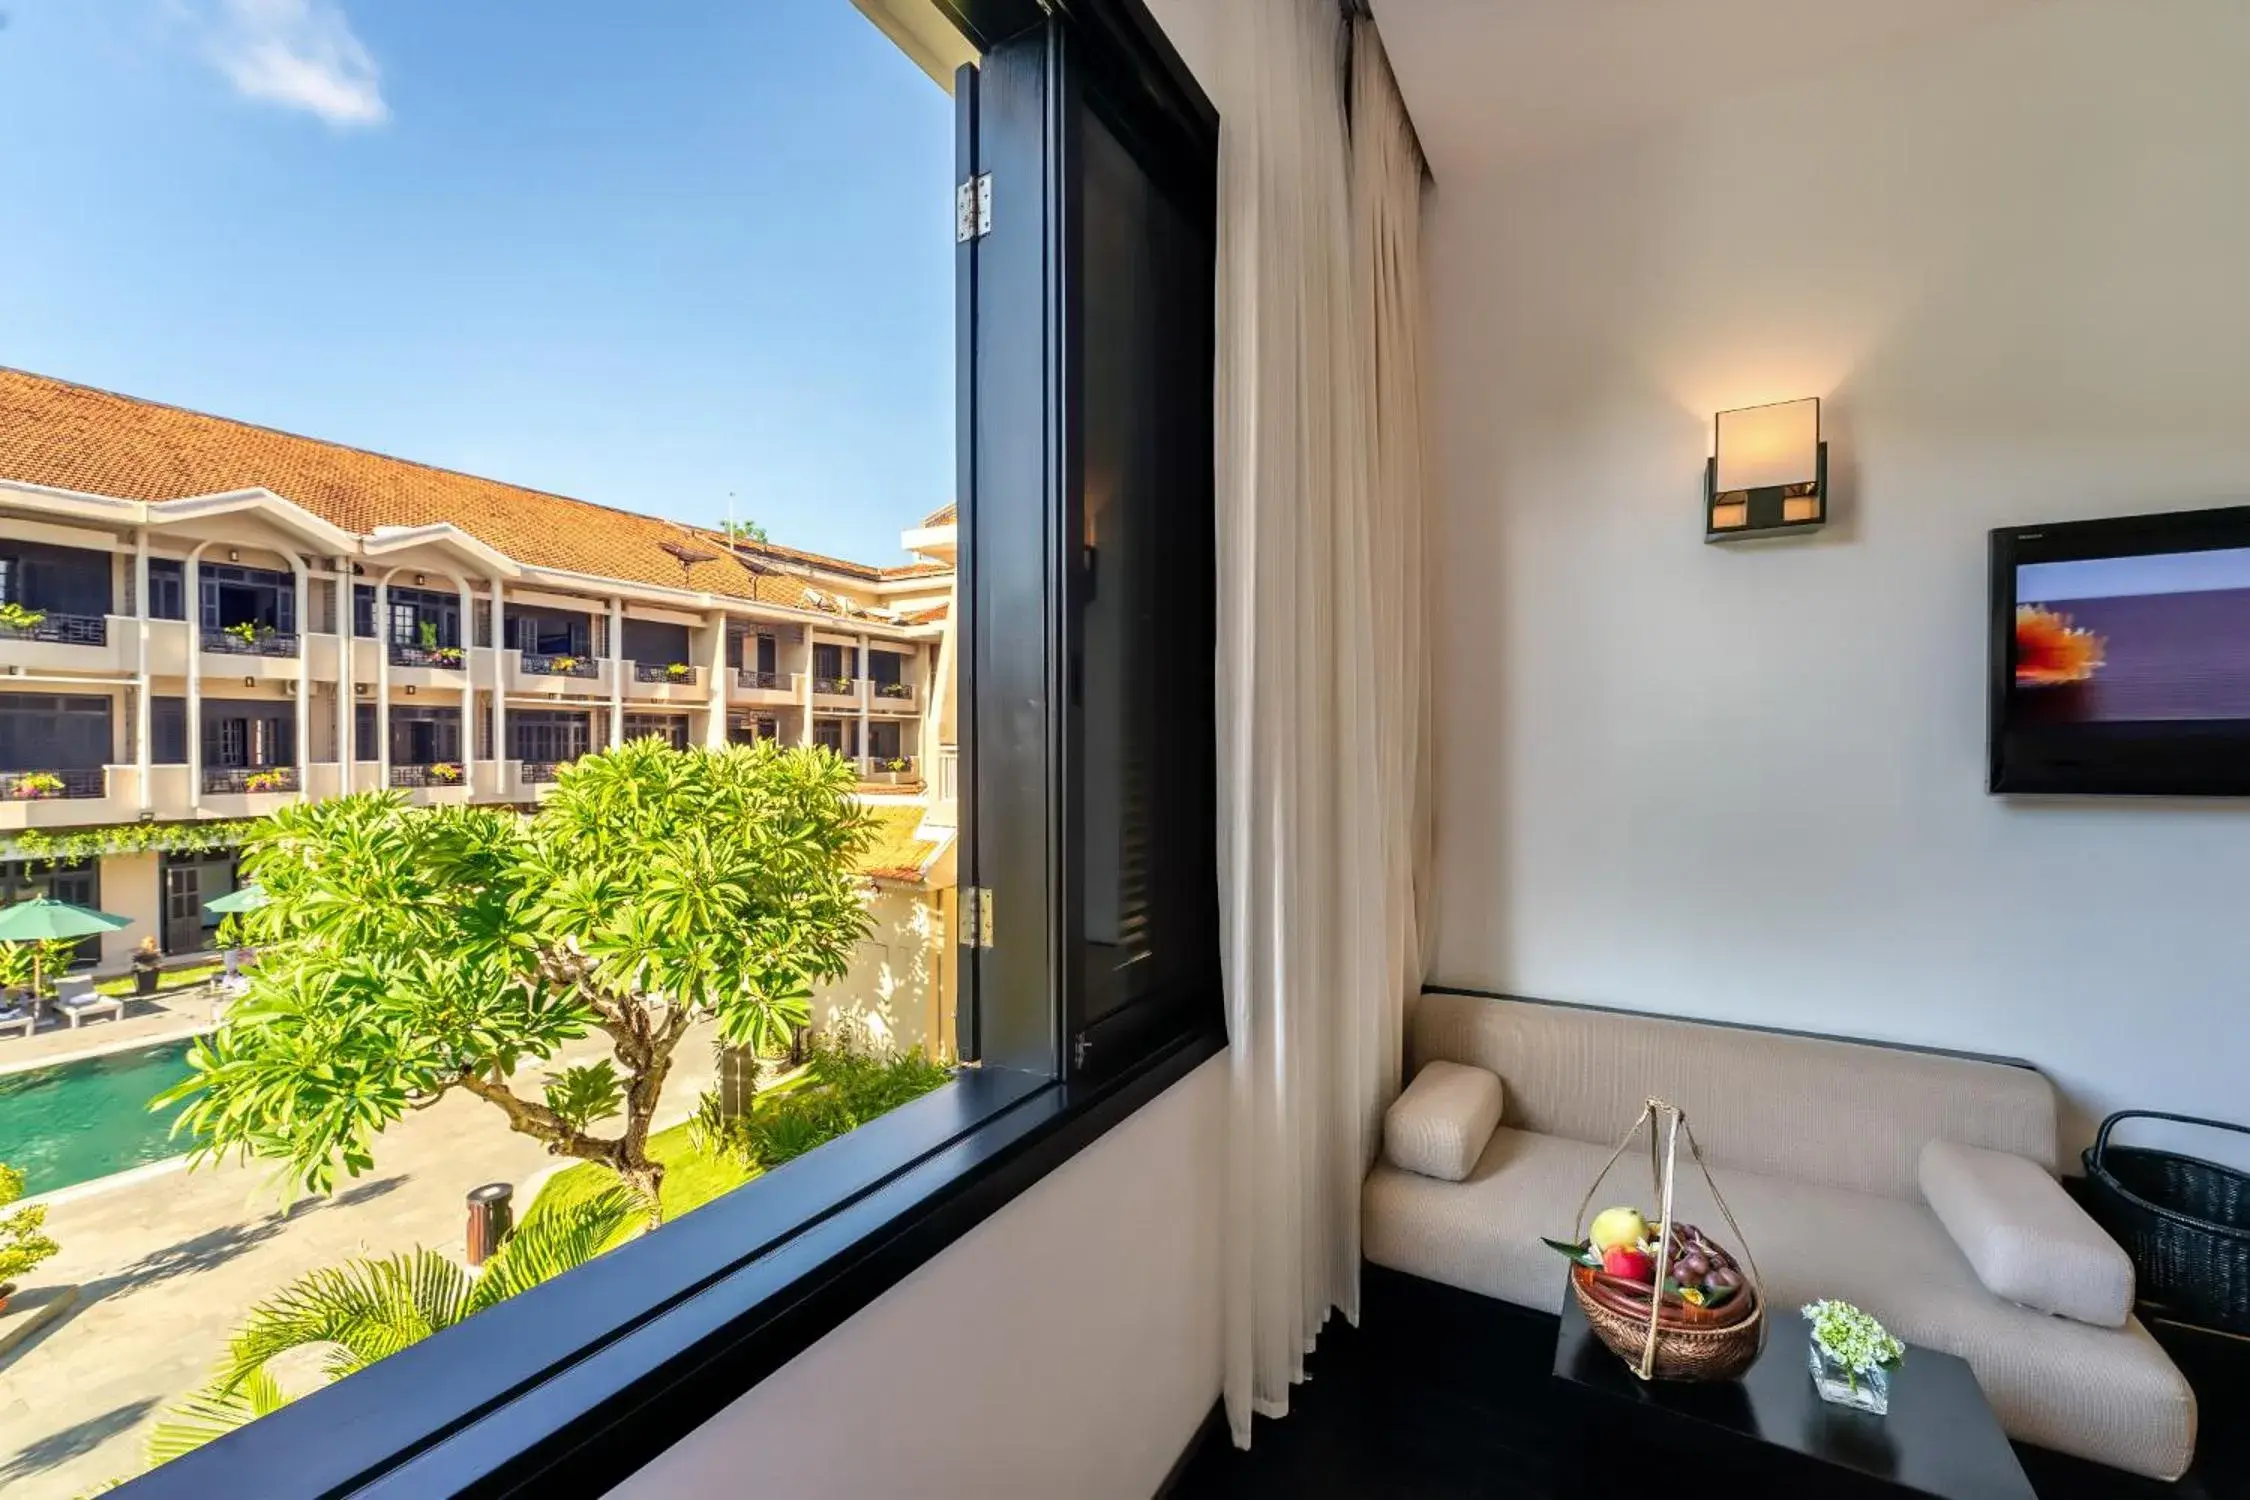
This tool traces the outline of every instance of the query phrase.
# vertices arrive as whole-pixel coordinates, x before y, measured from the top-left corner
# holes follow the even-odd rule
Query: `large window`
[[[113,758],[112,699],[98,696],[0,692],[0,772],[54,771],[101,768]]]
[[[82,209],[87,180],[133,202],[176,180],[161,258],[140,223],[74,226],[73,266],[135,274],[46,324],[94,323],[133,288],[185,289],[180,316],[134,298],[153,375],[64,349],[72,368],[241,417],[245,471],[203,485],[145,477],[141,490],[227,497],[284,497],[302,537],[243,532],[244,558],[299,560],[337,582],[350,640],[150,701],[154,758],[198,757],[206,817],[293,797],[299,734],[363,764],[307,769],[304,797],[233,858],[179,833],[150,890],[92,893],[155,924],[171,950],[240,943],[251,955],[191,1047],[101,1129],[158,1133],[193,1166],[58,1199],[50,1223],[80,1281],[133,1287],[14,1355],[5,1425],[42,1496],[89,1493],[129,1475],[147,1497],[603,1493],[1215,1049],[1209,397],[1216,118],[1127,3],[681,0],[660,26],[572,26],[521,0],[466,7],[322,0],[308,6],[187,6],[157,111],[98,23],[78,20],[71,83],[15,100],[56,142],[26,167],[54,180],[10,205],[29,223]],[[296,630],[294,571],[209,562],[183,608],[205,629]],[[437,682],[381,665],[491,636],[506,653]],[[725,639],[724,678],[595,670],[605,657],[706,668]],[[318,464],[267,461],[294,429],[339,444]],[[317,1304],[323,1317],[292,1332],[276,1308]]]

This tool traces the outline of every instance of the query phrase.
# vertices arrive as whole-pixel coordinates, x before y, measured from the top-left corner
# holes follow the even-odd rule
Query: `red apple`
[[[1650,1256],[1636,1249],[1619,1247],[1608,1250],[1603,1257],[1603,1270],[1609,1275],[1644,1284],[1652,1284],[1654,1279],[1654,1261]]]

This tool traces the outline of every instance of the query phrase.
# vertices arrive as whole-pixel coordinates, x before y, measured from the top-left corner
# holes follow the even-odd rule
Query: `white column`
[[[144,816],[153,811],[152,767],[153,763],[151,691],[152,687],[148,531],[145,525],[135,530],[134,590],[137,645],[136,666],[137,701],[134,731],[135,760],[138,788],[137,811]]]
[[[459,612],[459,648],[462,654],[461,725],[463,786],[472,798],[476,791],[477,742],[476,737],[477,723],[474,672],[474,599],[468,580],[457,575],[456,582]]]
[[[858,755],[860,769],[863,776],[869,771],[871,764],[869,749],[870,708],[872,692],[870,676],[869,639],[863,632],[857,638],[857,684],[859,704]]]
[[[308,584],[308,569],[300,556],[292,551],[286,555],[291,567],[296,598],[293,614],[299,642],[293,697],[293,719],[294,759],[300,796],[308,795],[310,754],[309,739],[309,710],[310,676],[308,637],[312,605]]]
[[[731,622],[727,613],[721,611],[707,618],[707,626],[712,638],[706,665],[709,681],[707,724],[704,742],[707,748],[723,748],[729,741],[728,705],[729,693],[727,650]]]
[[[809,624],[804,627],[805,640],[802,673],[800,679],[802,686],[802,720],[800,732],[800,744],[809,746],[815,743],[813,723],[814,711],[813,699],[815,679],[814,672],[817,659],[813,627]]]
[[[622,599],[613,596],[609,602],[609,615],[610,711],[609,748],[616,748],[623,743],[623,685],[625,664],[622,652]]]
[[[187,638],[185,700],[189,807],[192,816],[201,813],[202,784],[201,726],[202,712],[200,685],[201,634],[200,557],[209,541],[197,543],[183,563],[184,612]]]
[[[377,724],[376,743],[379,791],[389,789],[390,755],[389,717],[390,707],[388,692],[390,681],[390,619],[388,605],[388,591],[390,580],[401,568],[392,568],[383,575],[376,585],[373,622],[377,657]]]
[[[340,555],[334,559],[335,574],[332,622],[339,638],[339,678],[336,688],[336,738],[339,791],[347,795],[355,789],[356,749],[352,735],[356,727],[355,601],[351,558]]]
[[[498,791],[505,795],[513,795],[513,788],[509,785],[506,766],[509,761],[506,714],[506,684],[508,680],[508,661],[505,645],[505,623],[500,579],[496,577],[490,583],[494,676],[492,687],[495,774],[499,779]]]

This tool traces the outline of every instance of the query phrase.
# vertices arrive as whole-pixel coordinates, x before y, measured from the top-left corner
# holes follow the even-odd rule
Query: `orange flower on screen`
[[[2088,681],[2103,664],[2104,640],[2087,629],[2073,626],[2068,615],[2037,605],[2018,605],[2015,622],[2015,682],[2021,687],[2050,687]]]

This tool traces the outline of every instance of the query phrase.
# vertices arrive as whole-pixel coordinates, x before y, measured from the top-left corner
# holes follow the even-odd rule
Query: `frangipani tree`
[[[239,1154],[281,1162],[291,1187],[319,1193],[372,1167],[377,1136],[406,1113],[456,1091],[473,1095],[555,1154],[606,1164],[655,1209],[663,1172],[646,1143],[676,1049],[694,1021],[713,1016],[724,1041],[771,1053],[807,1020],[812,985],[841,977],[868,925],[855,864],[872,830],[848,764],[822,749],[753,745],[677,751],[652,738],[576,761],[532,815],[481,807],[412,808],[385,792],[284,808],[250,838],[244,864],[269,901],[241,921],[261,960],[225,1025],[191,1052],[192,1077],[157,1102],[188,1101],[176,1128],[194,1135],[197,1159]],[[608,1055],[527,1078],[568,1044],[599,1032]]]

